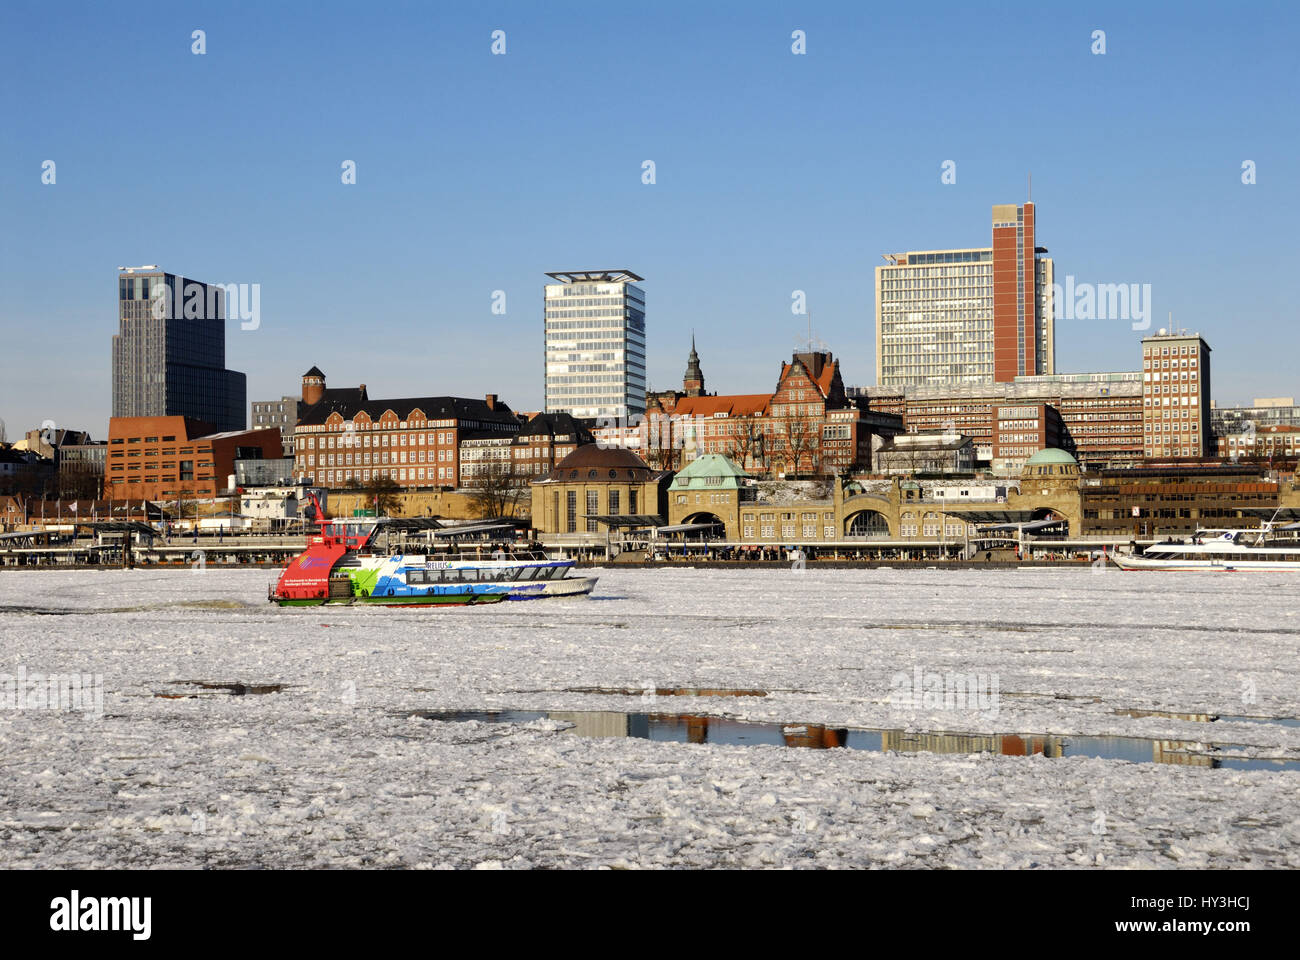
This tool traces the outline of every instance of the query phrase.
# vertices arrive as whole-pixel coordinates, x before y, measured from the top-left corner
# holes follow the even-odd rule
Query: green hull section
[[[278,599],[274,601],[281,606],[357,605],[373,605],[418,607],[423,606],[477,605],[500,602],[506,599],[506,594],[502,594],[409,596],[399,597],[363,597],[359,596],[322,599]]]

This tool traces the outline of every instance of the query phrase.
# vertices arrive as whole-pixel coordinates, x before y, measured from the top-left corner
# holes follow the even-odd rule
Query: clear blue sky
[[[366,382],[374,396],[498,393],[517,410],[541,406],[541,299],[546,270],[625,267],[646,276],[650,385],[678,385],[694,328],[710,390],[766,391],[806,327],[790,310],[791,290],[806,290],[816,335],[841,358],[847,384],[873,382],[874,267],[886,251],[989,244],[991,204],[1023,201],[1031,169],[1041,244],[1078,281],[1152,283],[1155,320],[1202,331],[1212,345],[1215,400],[1298,394],[1294,282],[1300,187],[1295,4],[1037,4],[723,3],[6,3],[0,9],[0,224],[0,413],[12,438],[46,418],[104,437],[110,408],[117,265],[150,263],[207,281],[261,283],[262,328],[227,332],[228,365],[248,374],[250,400],[298,392],[301,372],[318,364],[335,387]],[[1060,371],[1134,369],[1139,345],[1127,321],[1058,321]],[[807,31],[807,55],[791,54],[792,30]],[[357,162],[357,185],[340,184],[342,161]],[[494,29],[506,30],[507,55],[490,54]],[[495,289],[507,291],[507,316],[490,313]],[[1091,54],[1092,30],[1106,30],[1107,54]],[[206,55],[191,54],[192,30],[206,30]],[[1241,184],[1241,162],[1257,163],[1257,185]],[[41,184],[42,161],[57,162],[57,184]],[[939,182],[944,160],[957,162],[957,184]],[[657,184],[640,182],[645,159],[657,163]]]

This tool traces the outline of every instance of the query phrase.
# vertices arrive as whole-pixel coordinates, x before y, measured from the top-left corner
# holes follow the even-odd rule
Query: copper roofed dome
[[[640,457],[628,450],[616,447],[603,447],[597,444],[588,444],[579,447],[562,459],[546,479],[551,481],[586,480],[633,482],[642,482],[650,479],[655,473]]]

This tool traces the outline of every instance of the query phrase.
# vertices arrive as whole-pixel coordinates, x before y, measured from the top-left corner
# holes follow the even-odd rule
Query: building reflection
[[[903,752],[928,752],[944,754],[963,754],[986,753],[1009,756],[1041,755],[1048,757],[1060,757],[1064,755],[1063,738],[1049,735],[984,735],[905,732],[901,730],[882,730],[882,749]]]
[[[910,732],[899,729],[854,732],[855,740],[850,744],[850,730],[815,724],[785,724],[737,720],[701,714],[624,713],[612,711],[551,711],[548,718],[573,725],[569,732],[585,737],[636,738],[663,742],[728,745],[772,745],[811,749],[853,747],[905,753],[986,754],[1014,757],[1040,757],[1087,756],[1143,762],[1146,758],[1145,741],[1126,737],[1075,737],[1029,734],[971,734]],[[1150,740],[1152,762],[1213,768],[1221,765],[1208,746],[1198,741]],[[871,739],[879,735],[878,747]]]
[[[1157,740],[1152,743],[1152,757],[1154,762],[1172,764],[1205,767],[1218,767],[1219,763],[1214,757],[1203,752],[1207,749],[1204,744],[1194,741]]]

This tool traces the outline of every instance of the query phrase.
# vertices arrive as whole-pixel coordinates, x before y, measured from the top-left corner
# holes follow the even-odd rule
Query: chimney
[[[487,406],[489,410],[495,410],[498,395],[494,394],[486,394],[485,398]]]

